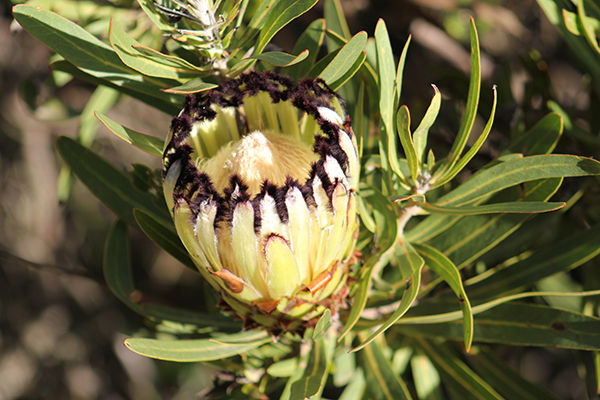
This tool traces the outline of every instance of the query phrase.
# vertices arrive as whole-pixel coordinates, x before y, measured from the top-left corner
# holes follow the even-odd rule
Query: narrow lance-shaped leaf
[[[580,21],[580,16],[577,14],[562,8],[562,13],[564,20],[565,26],[569,32],[575,35],[579,36],[585,34],[584,30],[584,26],[588,26],[592,32],[596,31],[600,29],[600,21],[592,17],[586,16],[584,17],[585,23]]]
[[[535,124],[532,128],[522,135],[501,154],[522,153],[527,156],[551,153],[554,149],[560,138],[563,131],[563,119],[558,113],[550,113]]]
[[[61,155],[73,172],[91,192],[122,219],[134,226],[137,225],[133,216],[133,209],[138,208],[150,214],[164,226],[174,231],[173,223],[166,209],[159,208],[154,202],[151,195],[140,191],[134,186],[127,176],[107,161],[90,150],[82,146],[72,139],[62,136],[57,139],[57,146]]]
[[[569,155],[537,155],[508,161],[494,166],[477,174],[456,189],[441,198],[434,204],[440,206],[456,206],[466,204],[472,204],[500,190],[529,181],[549,178],[596,175],[600,174],[600,162],[589,158]]]
[[[481,214],[508,213],[540,213],[554,211],[564,207],[566,203],[562,202],[545,202],[523,201],[517,202],[508,202],[488,204],[477,206],[442,207],[436,205],[432,205],[427,203],[417,202],[420,207],[433,214],[456,215],[477,215]]]
[[[346,20],[344,11],[340,0],[326,0],[324,3],[324,9],[323,13],[327,24],[327,29],[332,31],[338,34],[345,39],[349,40],[351,36],[351,33]],[[330,48],[331,44],[328,43],[328,47],[330,51],[336,48]]]
[[[13,13],[16,19],[26,30],[83,72],[108,83],[112,83],[116,87],[124,87],[133,91],[146,93],[148,96],[176,104],[177,100],[159,91],[158,89],[167,87],[177,81],[142,76],[122,62],[112,48],[99,40],[88,32],[74,23],[56,14],[37,7],[26,5],[19,5],[13,8]]]
[[[328,353],[326,339],[323,335],[318,339],[314,340],[307,364],[302,377],[291,385],[290,399],[310,399],[322,392],[328,375],[328,370],[331,363],[331,357]]]
[[[140,307],[131,299],[135,291],[130,265],[130,260],[131,256],[129,247],[127,227],[123,221],[118,220],[112,227],[108,235],[105,245],[103,261],[103,267],[104,277],[107,285],[116,297],[135,311]]]
[[[180,111],[183,100],[181,96],[165,93],[158,88],[172,86],[174,81],[170,81],[161,86],[157,86],[145,80],[143,76],[131,74],[121,74],[107,75],[101,72],[99,73],[92,71],[86,72],[78,68],[73,64],[65,60],[59,60],[50,65],[50,70],[64,72],[76,78],[98,85],[105,85],[155,108],[169,115],[175,115]]]
[[[595,50],[597,54],[600,54],[600,48],[596,37],[596,33],[586,17],[585,11],[584,0],[580,0],[577,3],[578,18],[579,16],[578,22],[581,26],[580,33],[583,29],[584,35],[584,36],[590,45]]]
[[[556,273],[570,270],[579,266],[600,254],[600,224],[589,229],[569,237],[564,238],[550,247],[536,252],[526,258],[498,271],[486,278],[466,286],[467,291],[471,297],[486,298],[492,298],[505,293],[509,293],[530,286],[539,280]]]
[[[109,130],[122,139],[140,149],[152,155],[162,157],[162,153],[164,146],[163,140],[158,138],[135,131],[125,127],[115,122],[103,114],[97,112],[95,114],[96,118],[106,126]]]
[[[423,350],[436,367],[442,378],[442,381],[458,385],[463,390],[469,393],[475,398],[483,400],[493,399],[498,400],[505,400],[490,385],[473,371],[449,349],[447,344],[434,344],[424,339],[415,339],[419,348]]]
[[[246,336],[247,340],[243,342],[227,343],[228,336],[224,335],[216,339],[168,340],[162,340],[139,338],[127,338],[124,343],[127,348],[136,353],[144,356],[164,360],[182,362],[196,362],[220,360],[250,351],[272,341],[265,331],[247,331],[242,334]]]
[[[429,241],[428,244],[443,252],[447,256],[460,268],[475,260],[510,235],[524,223],[531,215],[521,213],[519,214],[500,214],[464,216],[452,226],[452,229],[446,230]],[[545,201],[557,191],[563,181],[559,178],[550,179],[527,182],[522,186],[522,190],[515,189],[505,195],[510,200],[515,200],[521,198],[525,201]],[[428,285],[434,285],[438,281],[434,280]]]
[[[341,78],[349,70],[350,70],[362,53],[367,40],[368,35],[363,31],[358,33],[347,43],[343,46],[331,62],[319,75],[327,84],[333,83]]]
[[[490,133],[494,119],[497,102],[497,94],[496,85],[493,88],[493,93],[494,97],[492,109],[490,116],[484,130],[475,143],[461,159],[452,167],[448,173],[444,174],[436,181],[432,187],[438,187],[448,182],[456,176],[468,163],[476,154],[484,143]]]
[[[163,78],[177,79],[197,76],[203,71],[200,71],[186,61],[175,56],[169,56],[163,55],[159,57],[155,54],[151,57],[148,51],[143,52],[138,49],[141,45],[135,40],[127,35],[123,29],[115,22],[111,20],[109,35],[111,44],[116,53],[124,64],[144,75]]]
[[[106,283],[115,296],[131,309],[144,317],[156,322],[193,324],[197,327],[217,327],[223,331],[239,331],[241,327],[239,323],[221,315],[212,315],[178,309],[147,303],[140,303],[136,299],[141,297],[134,284],[131,269],[131,259],[127,226],[123,221],[117,221],[110,230],[106,241],[103,260],[103,270]]]
[[[373,399],[380,400],[412,400],[410,393],[404,382],[394,372],[389,362],[385,357],[379,348],[376,342],[374,342],[364,348],[358,355],[358,359],[360,360],[366,375],[367,381],[372,382],[372,384],[367,385],[367,390]],[[365,335],[358,336],[364,341]]]
[[[374,188],[363,185],[360,189],[360,199],[373,205],[374,220],[376,221],[377,231],[377,241],[375,245],[376,252],[366,259],[362,269],[364,271],[355,286],[355,290],[352,307],[343,330],[338,339],[338,343],[351,330],[358,320],[366,304],[369,290],[371,286],[372,278],[372,272],[376,265],[384,265],[390,258],[391,249],[395,242],[397,233],[397,221],[394,206],[386,197]]]
[[[470,23],[471,55],[471,75],[466,107],[465,113],[459,131],[447,158],[446,164],[442,168],[436,175],[444,175],[446,171],[451,170],[458,161],[467,142],[476,116],[479,100],[481,83],[480,72],[480,53],[478,36],[474,20],[471,16]]]
[[[401,53],[397,69],[396,76],[394,94],[394,110],[398,107],[402,91],[403,79],[404,68],[407,56],[409,45],[411,41],[411,37],[410,34],[404,46],[402,53]]]
[[[318,0],[292,0],[288,1],[278,2],[269,14],[263,26],[260,27],[260,33],[259,38],[255,46],[254,54],[260,54],[276,33],[290,22],[308,11],[316,4]]]
[[[426,245],[413,244],[413,245],[428,267],[443,278],[452,289],[458,298],[463,315],[465,349],[469,353],[473,338],[473,317],[469,300],[463,286],[461,276],[459,271],[456,267],[445,255],[434,248]]]
[[[174,86],[167,89],[163,89],[163,92],[167,93],[186,94],[197,93],[209,90],[219,86],[213,83],[205,82],[197,77],[196,79],[191,79],[187,81],[183,84],[178,86]]]
[[[388,329],[406,313],[416,298],[420,289],[421,277],[421,271],[425,262],[417,253],[410,243],[399,237],[396,243],[396,253],[397,263],[400,267],[401,273],[406,283],[406,287],[401,301],[396,310],[388,320],[374,333],[366,340],[351,351],[357,351],[362,349],[370,343],[377,337]]]
[[[413,140],[417,159],[419,163],[422,163],[425,152],[429,130],[431,128],[437,117],[440,109],[441,101],[441,95],[439,90],[436,85],[432,85],[434,92],[434,96],[421,122],[413,134]]]
[[[146,235],[160,247],[170,254],[184,265],[197,273],[197,270],[187,251],[176,234],[159,223],[150,215],[140,210],[134,209],[134,216],[139,226]]]
[[[507,399],[534,400],[544,399],[551,400],[559,400],[555,395],[525,379],[516,371],[507,365],[501,360],[493,355],[491,349],[484,349],[487,351],[480,351],[478,354],[467,357],[467,362],[474,370],[503,396]]]
[[[515,295],[472,307],[475,318],[473,337],[474,342],[497,343],[521,346],[542,346],[586,350],[600,350],[600,319],[574,312],[540,305],[507,302],[516,299],[537,296],[559,296],[600,295],[600,291],[570,293],[532,292]],[[417,337],[444,338],[450,340],[461,340],[463,336],[463,329],[460,310],[450,313],[420,317],[407,316],[399,321],[394,329],[406,335]],[[416,313],[429,313],[432,307],[437,310],[441,308],[439,304],[433,304],[425,310],[420,310],[421,305],[410,311]],[[436,321],[447,321],[453,319],[448,322],[433,322]]]
[[[437,370],[426,355],[422,354],[414,354],[410,360],[411,370],[417,394],[419,399],[440,399],[444,398],[441,392],[441,380]]]
[[[269,64],[279,67],[285,67],[294,65],[299,63],[306,59],[309,55],[309,51],[305,50],[296,56],[282,52],[266,52],[249,58],[260,60]]]
[[[250,44],[252,40],[261,30],[269,16],[275,7],[281,0],[266,0],[261,2],[260,2],[249,23],[248,23],[245,31],[239,30],[235,36],[232,44],[232,48],[239,48],[243,49]]]
[[[393,119],[396,85],[395,62],[388,32],[384,21],[380,19],[377,24],[375,31],[375,41],[377,52],[377,60],[379,84],[380,91],[379,100],[380,121],[379,128],[380,139],[379,142],[381,161],[381,165],[384,172],[383,183],[384,194],[388,195],[391,194],[391,176],[392,170],[407,186],[409,186],[401,171],[396,150],[396,138],[394,132]]]
[[[399,110],[396,116],[397,132],[404,150],[408,164],[412,179],[415,185],[418,185],[418,181],[420,165],[411,133],[410,130],[410,114],[407,106],[403,105]]]
[[[326,309],[322,316],[319,319],[314,329],[313,336],[313,340],[316,340],[323,336],[331,326],[331,311],[328,309]]]
[[[104,86],[98,86],[86,104],[82,112],[80,119],[79,139],[81,144],[86,147],[90,147],[94,140],[99,124],[95,114],[97,112],[104,113],[109,111],[116,103],[119,98],[119,92],[112,88]]]
[[[322,19],[317,19],[311,23],[298,39],[294,47],[293,54],[298,55],[307,49],[309,51],[308,56],[303,62],[288,67],[283,70],[284,74],[294,77],[297,81],[302,77],[306,76],[314,64],[325,37],[325,21]]]
[[[333,90],[337,90],[344,89],[344,85],[351,80],[362,67],[364,64],[366,57],[366,52],[362,51],[356,59],[353,65],[341,76],[334,81],[327,85]]]

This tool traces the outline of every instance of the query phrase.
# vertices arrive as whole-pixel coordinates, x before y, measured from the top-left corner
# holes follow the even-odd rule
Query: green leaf
[[[458,134],[448,155],[446,165],[440,170],[439,175],[444,175],[447,170],[451,170],[458,161],[467,142],[471,132],[476,115],[478,106],[481,85],[480,68],[480,53],[478,36],[474,20],[471,16],[470,23],[471,55],[471,73],[470,82],[465,113]]]
[[[363,52],[368,36],[366,32],[362,31],[354,36],[350,41],[343,46],[334,58],[324,70],[318,75],[328,84],[332,83],[338,80],[349,71],[359,58]]]
[[[366,259],[362,267],[363,272],[354,286],[355,290],[352,307],[343,330],[339,337],[338,342],[348,333],[357,322],[366,304],[372,280],[372,271],[377,266],[381,267],[385,266],[391,257],[391,252],[396,239],[397,231],[397,221],[394,206],[383,194],[375,189],[366,185],[360,186],[359,195],[361,200],[373,206],[373,218],[376,222],[377,230],[376,234],[377,240],[375,244],[375,252]]]
[[[419,174],[420,164],[410,130],[410,114],[407,106],[402,106],[396,115],[397,133],[400,139],[405,154],[412,179],[417,186]]]
[[[394,110],[398,107],[402,91],[404,69],[408,50],[411,39],[410,34],[405,44],[399,60],[396,75],[394,94]]]
[[[140,149],[150,154],[160,157],[162,157],[163,147],[164,149],[164,143],[161,139],[138,132],[122,126],[101,113],[95,113],[96,118],[102,122],[109,130],[122,139]]]
[[[309,10],[316,4],[318,0],[289,0],[291,1],[278,2],[269,14],[263,26],[260,27],[260,34],[257,43],[255,47],[254,54],[260,54],[265,47],[277,32],[293,20],[305,13]]]
[[[129,36],[116,22],[111,20],[109,31],[109,36],[112,47],[124,64],[144,75],[162,78],[176,79],[196,77],[204,72],[198,69],[188,62],[176,56],[165,55],[155,50],[139,45],[141,44]]]
[[[366,54],[363,50],[359,55],[353,65],[341,76],[336,80],[327,85],[333,90],[338,90],[343,89],[342,87],[361,69],[363,65],[366,58]]]
[[[309,54],[309,50],[305,50],[296,56],[292,55],[282,52],[268,52],[257,55],[249,58],[253,59],[257,59],[275,66],[282,67],[292,66],[301,62],[307,58]]]
[[[129,247],[127,227],[123,221],[117,220],[109,232],[105,245],[103,261],[103,270],[106,283],[109,288],[117,298],[135,311],[139,310],[139,306],[132,300],[135,290],[130,265],[131,256]]]
[[[375,32],[375,41],[377,52],[378,75],[380,92],[379,99],[380,125],[379,123],[380,133],[379,147],[382,167],[384,172],[383,187],[384,194],[391,194],[391,173],[392,171],[403,180],[403,175],[398,162],[393,122],[396,91],[396,82],[395,63],[388,32],[384,21],[380,19],[377,24]]]
[[[74,23],[56,14],[37,7],[25,5],[19,5],[12,9],[16,20],[30,33],[85,73],[113,83],[118,86],[125,86],[134,90],[148,92],[156,97],[170,98],[158,90],[172,85],[173,80],[145,77],[139,75],[132,69],[123,64],[113,49]]]
[[[267,373],[274,377],[291,377],[298,368],[299,362],[297,358],[292,358],[290,359],[283,360],[274,363],[267,368]]]
[[[363,399],[364,394],[366,387],[366,382],[362,368],[357,368],[352,376],[351,380],[342,393],[339,398],[339,400],[359,400]]]
[[[180,309],[167,306],[149,303],[139,303],[139,308],[145,317],[159,321],[177,322],[184,324],[190,324],[202,329],[210,328],[219,330],[219,332],[239,332],[243,329],[240,321],[236,321],[231,317],[219,314],[212,314],[189,310]]]
[[[519,346],[542,346],[586,350],[600,350],[600,319],[570,311],[557,309],[546,306],[520,303],[507,303],[499,305],[480,313],[475,312],[474,334],[473,338],[474,342],[497,343]],[[402,320],[395,328],[400,333],[417,337],[443,338],[449,340],[461,340],[463,335],[462,321],[457,320],[449,322],[427,324],[407,323],[411,321],[407,316],[406,321]],[[432,304],[428,309],[440,309],[438,305]],[[420,312],[417,305],[414,311]]]
[[[456,176],[469,162],[476,154],[484,143],[490,133],[494,119],[497,102],[497,95],[496,86],[494,86],[493,91],[494,99],[490,116],[484,130],[475,143],[459,161],[446,173],[441,175],[441,177],[437,181],[433,179],[435,183],[432,187],[438,187],[448,182]]]
[[[424,261],[417,253],[410,243],[406,241],[402,238],[398,238],[396,244],[396,252],[397,263],[400,268],[402,276],[406,282],[406,288],[402,296],[402,299],[396,310],[392,315],[377,331],[351,351],[358,351],[366,346],[377,337],[388,329],[407,312],[416,298],[420,289],[421,275],[421,271],[424,265]]]
[[[590,45],[586,38],[580,36],[576,36],[570,33],[565,26],[562,16],[561,9],[565,7],[559,7],[556,1],[552,0],[537,0],[538,4],[552,24],[557,28],[562,35],[564,40],[570,48],[572,52],[583,66],[584,70],[591,75],[592,80],[596,93],[600,93],[600,70],[598,62],[598,54]],[[567,4],[571,5],[571,1]]]
[[[536,400],[542,399],[553,400],[559,400],[555,395],[523,378],[520,374],[493,355],[490,349],[485,349],[485,351],[481,351],[474,355],[467,357],[467,362],[482,378],[499,392],[505,399]]]
[[[205,82],[200,79],[192,79],[187,81],[183,84],[178,86],[171,87],[163,90],[165,93],[188,94],[201,92],[209,90],[219,86],[213,83],[209,83]]]
[[[375,400],[385,399],[386,400],[412,400],[410,393],[404,382],[394,373],[388,360],[386,359],[376,343],[374,342],[364,348],[362,352],[358,353],[358,358],[361,363],[367,379],[371,384],[367,385],[367,390],[371,398]],[[364,336],[360,339],[364,340]]]
[[[481,280],[466,286],[469,297],[492,298],[504,293],[509,293],[530,286],[541,279],[559,272],[567,271],[579,266],[600,254],[600,226],[596,226],[589,229],[561,240],[550,247],[534,253],[528,257],[510,265]]]
[[[584,24],[580,19],[579,15],[575,13],[569,11],[565,9],[562,9],[562,13],[567,30],[571,33],[578,36],[585,34],[585,30],[579,29],[584,26]],[[600,21],[594,18],[587,16],[583,18],[586,20],[585,25],[590,27],[592,31],[600,30]]]
[[[412,243],[417,242],[424,242],[436,236],[449,229],[463,217],[461,216],[454,216],[442,214],[432,214],[427,217],[415,227],[404,234],[405,238]]]
[[[474,398],[484,400],[492,399],[497,400],[505,400],[490,385],[472,370],[449,349],[447,344],[434,344],[424,339],[418,338],[415,341],[420,349],[424,351],[435,366],[442,377],[442,381],[447,382],[453,385],[458,385],[463,390],[471,394]]]
[[[153,242],[166,251],[181,263],[195,272],[198,272],[196,267],[182,243],[178,235],[171,230],[167,229],[149,214],[137,209],[134,209],[134,216],[138,224],[142,230]]]
[[[328,374],[329,367],[331,363],[331,357],[328,353],[325,341],[325,337],[321,335],[320,339],[313,341],[313,345],[309,357],[307,364],[302,377],[291,385],[290,399],[309,399],[321,393],[325,384]]]
[[[164,226],[175,230],[172,221],[166,210],[160,208],[155,204],[151,195],[140,191],[135,188],[127,176],[101,157],[68,137],[62,136],[57,139],[57,147],[62,157],[77,177],[93,194],[121,218],[128,223],[135,226],[136,224],[133,214],[133,209],[138,208],[151,215]]]
[[[99,77],[89,73],[84,72],[71,63],[65,60],[60,60],[51,64],[50,67],[53,71],[59,71],[67,73],[76,78],[99,85],[104,85],[115,89],[124,94],[128,95],[165,113],[171,115],[176,115],[181,110],[183,102],[183,97],[165,93],[159,90],[156,86],[144,81],[142,76],[138,75],[124,75],[106,76],[100,72]]]
[[[312,340],[316,340],[323,336],[331,326],[331,311],[327,308],[321,317],[320,317],[314,330]]]
[[[502,154],[521,153],[528,155],[533,155],[548,154],[553,151],[560,138],[563,131],[563,120],[559,114],[552,113],[547,115],[532,127],[529,131],[522,135],[505,150]]]
[[[460,268],[475,260],[520,227],[531,216],[527,214],[501,214],[499,215],[475,215],[463,217],[453,225],[451,229],[446,230],[432,239],[428,244],[443,252],[447,256]],[[546,201],[560,186],[561,180],[557,178],[525,183],[522,191],[515,190],[514,197],[523,196],[524,201]]]
[[[348,26],[342,5],[340,0],[326,0],[323,5],[324,9],[323,12],[326,22],[327,29],[339,35],[346,40],[350,40],[352,35]],[[336,49],[330,47],[330,43],[327,44],[330,52]]]
[[[13,8],[13,14],[20,25],[36,38],[69,61],[85,71],[106,71],[126,73],[133,71],[124,65],[110,46],[105,44],[76,24],[54,13],[41,8],[28,5],[18,5]]]
[[[415,203],[432,214],[457,215],[475,215],[482,214],[505,213],[540,213],[554,211],[564,207],[566,203],[562,202],[544,202],[522,201],[516,202],[507,202],[481,205],[479,206],[441,207],[425,203],[419,202]]]
[[[302,77],[306,76],[314,64],[316,60],[325,37],[325,21],[322,19],[317,19],[311,23],[298,39],[294,47],[293,54],[300,55],[305,49],[309,51],[307,58],[302,63],[296,64],[285,69],[284,73],[298,80]]]
[[[96,120],[95,112],[105,113],[109,111],[116,103],[119,98],[119,92],[111,88],[104,86],[98,86],[86,104],[83,110],[80,118],[79,139],[80,143],[86,147],[90,147],[94,140],[99,124],[97,118]]]
[[[428,137],[429,129],[431,128],[437,117],[440,109],[441,101],[441,95],[439,90],[436,85],[432,85],[434,92],[434,96],[426,113],[421,122],[413,134],[413,138],[417,161],[421,164],[424,160],[424,156]]]
[[[231,48],[236,48],[245,49],[247,45],[249,45],[252,40],[262,29],[265,25],[267,19],[275,7],[281,0],[266,0],[260,2],[250,21],[247,26],[246,30],[243,32],[243,36],[237,35],[236,36],[233,44],[232,42]]]
[[[464,336],[465,349],[469,353],[473,338],[473,316],[470,303],[467,295],[464,289],[460,273],[458,269],[444,254],[429,246],[423,245],[415,244],[413,245],[428,267],[442,278],[452,289],[459,299],[459,303],[463,314]]]
[[[596,175],[600,174],[600,162],[589,158],[569,155],[537,155],[508,161],[489,168],[474,176],[456,189],[439,199],[435,205],[440,206],[455,206],[475,203],[500,190],[529,181],[548,178]]]
[[[426,355],[422,354],[416,354],[410,359],[411,369],[416,391],[419,399],[441,399],[445,398],[441,394],[441,382],[439,374],[434,366]]]
[[[578,22],[580,26],[580,32],[583,31],[584,36],[590,45],[596,52],[596,54],[600,54],[600,47],[599,47],[594,28],[589,22],[589,20],[586,15],[584,5],[586,0],[581,0],[577,2],[578,18],[579,16]]]
[[[182,362],[198,362],[219,360],[241,354],[261,346],[272,341],[266,331],[247,331],[242,334],[232,335],[224,335],[214,339],[170,340],[161,340],[141,338],[129,338],[124,341],[125,346],[135,353],[148,357],[164,360]],[[243,335],[244,340],[240,340],[240,335]],[[236,340],[231,340],[234,335]]]

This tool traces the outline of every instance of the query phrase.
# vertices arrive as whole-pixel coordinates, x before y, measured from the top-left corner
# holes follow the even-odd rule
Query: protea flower
[[[348,118],[344,115],[339,97],[319,79],[304,79],[296,85],[291,78],[270,72],[258,73],[250,72],[209,91],[188,96],[183,111],[172,122],[164,151],[163,170],[165,199],[172,213],[178,234],[202,274],[222,296],[222,305],[242,317],[248,329],[263,325],[275,335],[288,331],[299,331],[313,323],[328,307],[335,315],[348,293],[346,282],[358,227],[355,200],[359,171],[356,143]]]

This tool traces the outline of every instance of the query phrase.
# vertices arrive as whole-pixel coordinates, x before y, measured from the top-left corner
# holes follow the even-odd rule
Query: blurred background
[[[211,383],[217,371],[202,365],[160,362],[132,354],[122,344],[124,337],[140,332],[141,318],[121,304],[105,287],[102,276],[103,241],[115,217],[80,182],[65,183],[66,172],[53,144],[58,135],[76,136],[84,128],[96,133],[92,148],[128,172],[133,162],[160,168],[160,160],[130,146],[101,126],[84,108],[94,92],[94,85],[76,80],[59,83],[48,67],[51,51],[12,22],[11,2],[0,3],[0,400],[21,399],[193,399]],[[341,0],[353,34],[364,29],[372,37],[378,18],[385,18],[395,53],[399,55],[410,33],[412,40],[406,64],[402,103],[409,105],[415,121],[421,119],[433,95],[432,82],[440,88],[443,96],[442,110],[433,130],[433,146],[451,143],[468,87],[469,59],[469,17],[474,15],[482,44],[482,108],[490,110],[493,84],[499,85],[499,105],[494,128],[482,154],[492,157],[500,153],[517,124],[529,126],[551,110],[566,110],[571,117],[558,151],[598,157],[598,117],[589,117],[598,109],[589,78],[578,65],[560,35],[534,0]],[[140,234],[134,232],[132,244],[135,281],[145,296],[157,297],[158,301],[187,308],[204,307],[206,292],[202,281]],[[563,399],[588,399],[584,382],[579,378],[577,353],[552,349],[514,348],[504,354],[509,363],[525,377],[544,386]],[[165,137],[171,117],[122,95],[106,114],[112,119],[135,130],[159,137]],[[290,53],[299,34],[313,20],[322,16],[322,3],[275,36],[275,44]],[[108,33],[108,16],[100,16],[87,22],[100,32]],[[132,1],[115,2],[128,6]],[[109,4],[98,0],[97,5]]]

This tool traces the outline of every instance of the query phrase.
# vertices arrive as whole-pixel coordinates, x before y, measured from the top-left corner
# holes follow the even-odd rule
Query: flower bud
[[[355,191],[358,183],[359,167],[355,138],[337,95],[318,79],[304,79],[296,85],[290,78],[270,72],[250,72],[209,91],[187,96],[184,110],[172,122],[164,151],[163,170],[165,199],[172,213],[178,234],[201,273],[222,296],[222,305],[242,317],[247,327],[266,326],[275,336],[285,331],[301,331],[304,327],[313,325],[327,307],[335,314],[348,292],[346,282],[358,226],[356,210]]]

